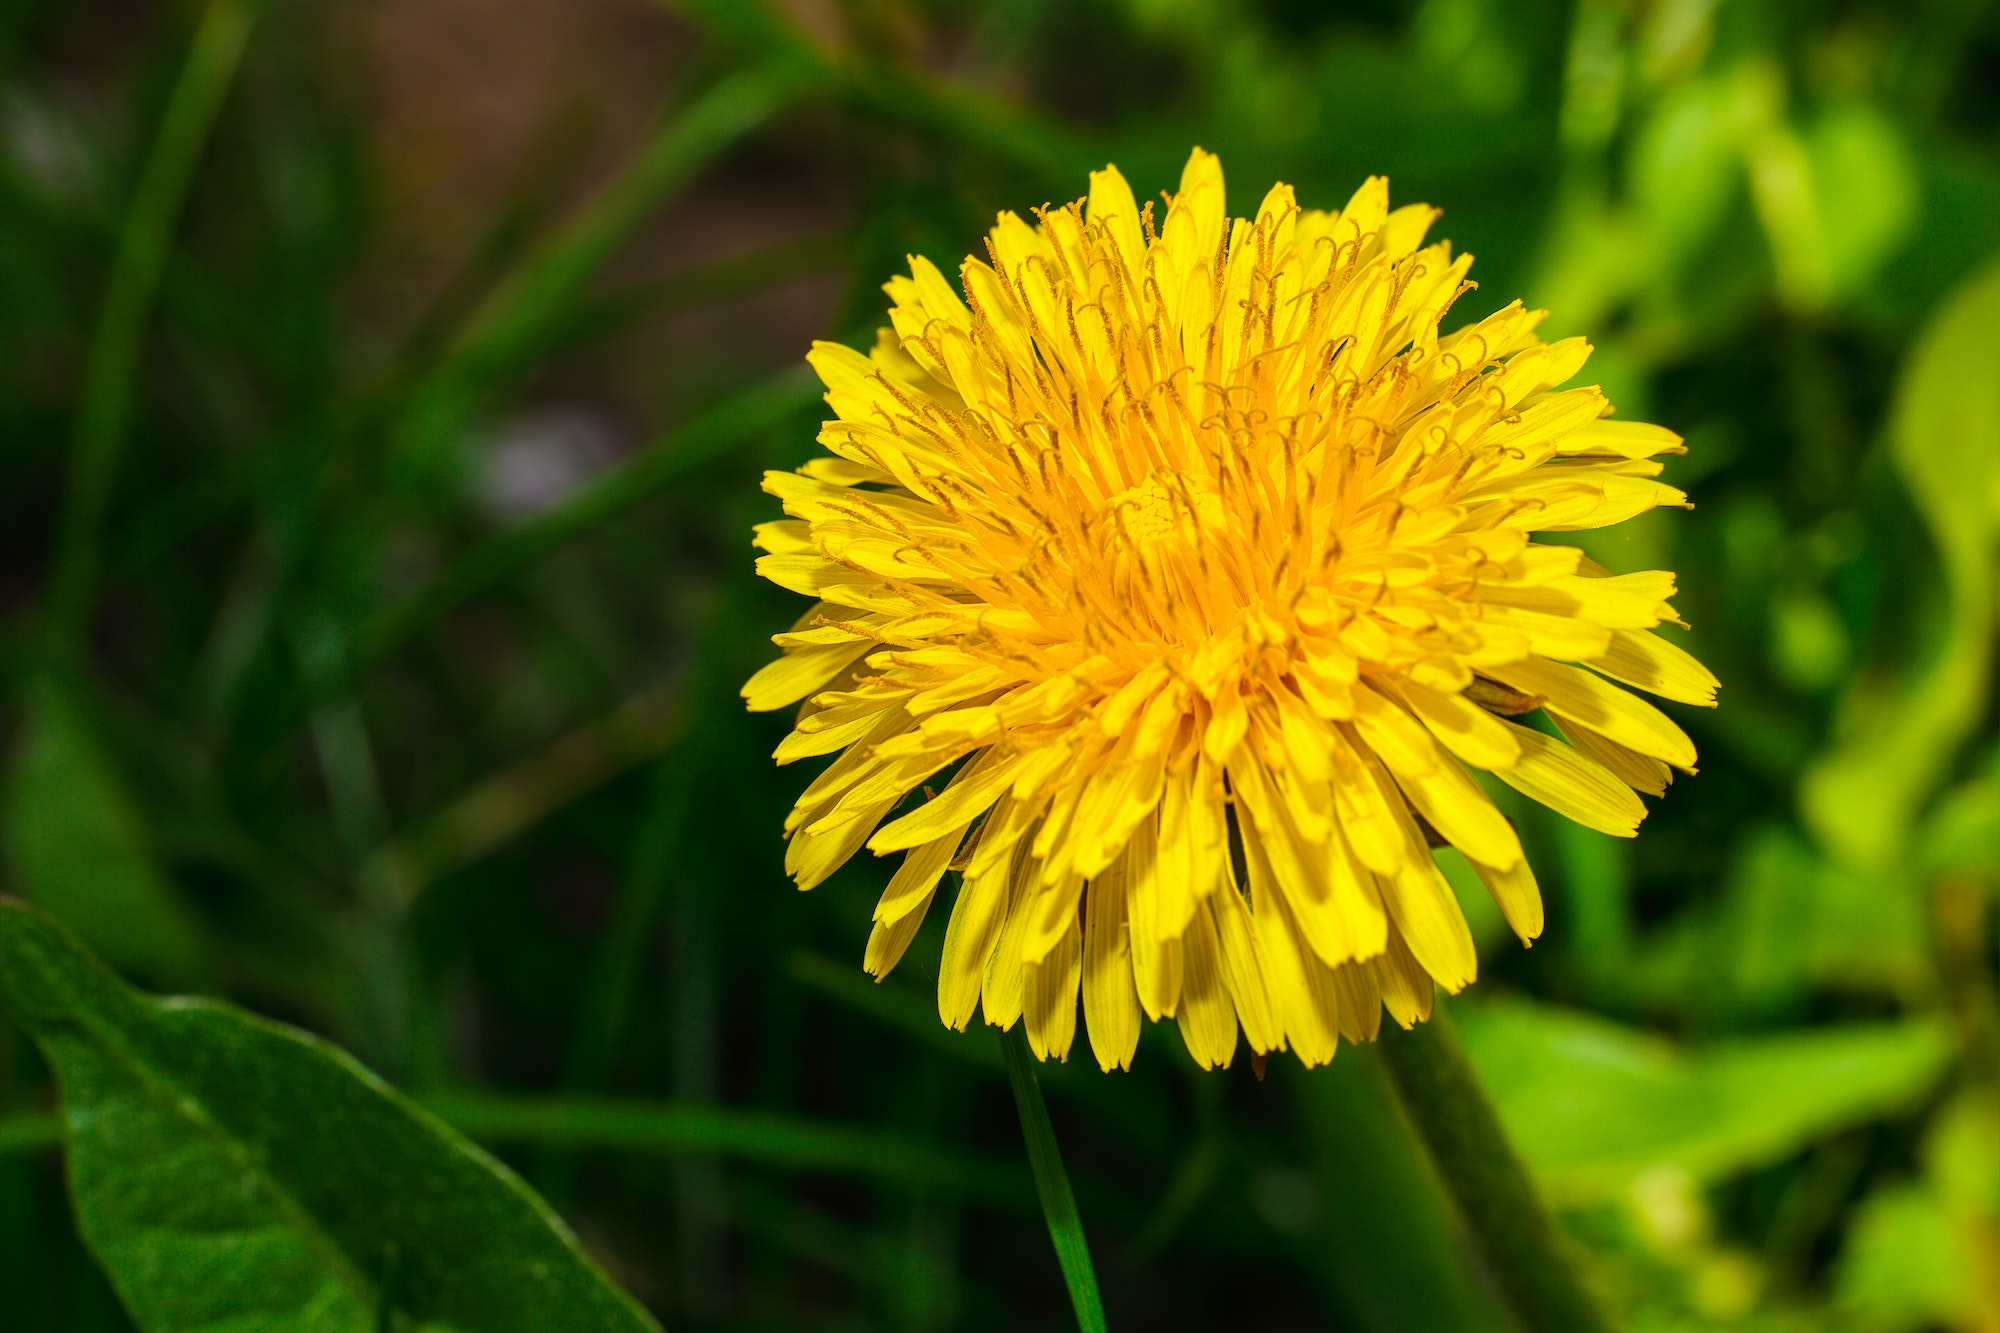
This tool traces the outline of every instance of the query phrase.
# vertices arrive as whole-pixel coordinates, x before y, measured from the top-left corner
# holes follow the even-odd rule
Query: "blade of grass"
[[[535,338],[583,285],[668,196],[728,148],[758,128],[812,84],[810,70],[798,59],[780,59],[733,75],[714,87],[659,131],[626,173],[598,196],[581,216],[540,249],[484,304],[453,352],[456,368],[486,371],[503,366],[532,346]]]
[[[601,935],[582,996],[564,1072],[563,1086],[576,1090],[603,1088],[613,1074],[645,963],[671,884],[693,775],[692,766],[681,761],[687,748],[684,743],[655,764],[645,805],[612,914]]]
[[[478,859],[563,805],[640,762],[656,756],[670,744],[680,725],[679,683],[669,681],[633,697],[609,715],[566,733],[542,750],[498,772],[435,815],[381,845],[360,868],[359,883],[363,901],[386,920],[402,918],[424,888],[440,876]]]
[[[454,1091],[419,1097],[421,1106],[471,1139],[494,1145],[535,1145],[673,1158],[724,1158],[775,1167],[861,1177],[923,1187],[1011,1208],[1027,1206],[1027,1184],[1014,1164],[943,1152],[883,1131],[779,1114],[731,1108],[685,1100],[643,1101],[588,1097],[544,1097]],[[28,1113],[0,1119],[0,1157],[59,1148],[62,1124],[57,1113]]]
[[[844,1005],[909,1038],[925,1048],[989,1075],[1003,1075],[1006,1063],[994,1047],[976,1035],[949,1029],[938,1020],[935,1000],[897,975],[877,981],[868,977],[856,963],[844,963],[804,948],[787,955],[784,972],[796,983]],[[1044,1066],[1037,1078],[1065,1103],[1087,1111],[1135,1151],[1163,1157],[1169,1150],[1171,1130],[1164,1117],[1153,1114],[1158,1105],[1150,1099],[1129,1097],[1118,1085],[1077,1064]]]
[[[483,303],[431,376],[413,391],[396,434],[394,452],[400,464],[424,468],[430,456],[458,426],[471,402],[492,382],[533,359],[544,336],[594,274],[666,198],[721,153],[753,131],[806,90],[815,79],[809,65],[793,56],[768,62],[728,77],[661,128],[628,168],[576,218],[532,254]]]
[[[676,7],[734,44],[807,67],[838,97],[879,118],[908,124],[1048,175],[1074,174],[1089,160],[1089,151],[1055,123],[956,82],[939,78],[922,70],[859,53],[832,51],[816,42],[768,4],[750,0],[677,0]]]
[[[667,198],[720,153],[765,122],[805,87],[796,68],[773,62],[724,80],[659,129],[651,140],[578,215],[501,275],[480,271],[467,277],[467,287],[491,287],[456,333],[421,328],[382,382],[359,394],[339,396],[306,435],[317,447],[293,451],[272,490],[274,518],[264,539],[271,547],[272,572],[246,593],[233,619],[242,623],[225,661],[218,657],[208,695],[227,704],[277,619],[275,607],[308,572],[314,554],[347,544],[365,548],[382,523],[378,505],[334,517],[330,512],[343,498],[334,476],[355,476],[326,466],[343,445],[385,437],[405,460],[424,457],[463,427],[466,413],[505,372],[532,363],[549,342],[575,339],[573,303],[594,273]],[[541,552],[603,517],[583,511],[572,526],[531,524],[490,563],[458,571],[454,582],[425,589],[432,599],[400,604],[370,620],[350,642],[340,671],[301,683],[311,699],[323,702],[395,649],[411,632],[464,597],[517,571]],[[363,549],[344,554],[339,565],[352,571],[370,568]],[[642,489],[606,506],[609,514],[647,493]]]
[[[1017,1023],[1000,1037],[1040,1203],[1082,1333],[1106,1333],[1107,1327],[1094,1271],[1080,1217],[1036,1075],[1034,1059],[1028,1047],[1024,1025]]]
[[[731,1108],[689,1100],[647,1102],[589,1097],[534,1097],[455,1092],[422,1098],[425,1107],[473,1139],[496,1144],[518,1143],[672,1157],[722,1157],[771,1166],[863,1176],[950,1191],[1010,1206],[1026,1204],[1025,1182],[1011,1164],[940,1152],[891,1133],[775,1113]]]
[[[539,233],[559,219],[562,191],[574,185],[578,155],[587,147],[587,118],[572,104],[551,113],[536,130],[495,215],[405,333],[379,391],[392,400],[438,368],[501,285],[514,273]]]
[[[937,1019],[935,1004],[897,977],[872,980],[855,964],[846,964],[802,948],[788,956],[784,968],[793,981],[848,1005],[947,1057],[1000,1072],[1004,1065],[1001,1055],[985,1042],[945,1026]]]
[[[35,1152],[56,1148],[60,1143],[61,1132],[59,1118],[54,1113],[23,1113],[0,1119],[0,1158],[15,1154]]]
[[[1224,1085],[1218,1080],[1197,1077],[1191,1084],[1198,1135],[1180,1160],[1154,1208],[1127,1247],[1122,1262],[1127,1271],[1140,1271],[1164,1251],[1212,1190],[1223,1169],[1227,1149],[1222,1100]]]
[[[383,661],[423,628],[476,595],[516,575],[547,552],[590,531],[655,494],[729,448],[781,423],[818,399],[818,382],[807,367],[799,366],[722,403],[686,425],[668,433],[632,459],[602,475],[551,509],[471,549],[422,587],[360,625],[349,652],[349,669],[356,677]]]
[[[541,356],[567,351],[606,337],[634,323],[700,303],[723,301],[776,287],[806,277],[840,273],[854,241],[845,229],[784,238],[780,241],[702,263],[675,268],[608,291],[579,298],[550,321],[536,348]]]
[[[101,527],[130,422],[146,327],[178,218],[215,120],[239,65],[258,8],[257,0],[212,0],[205,9],[135,191],[122,231],[83,373],[49,604],[49,629],[56,642],[73,645],[84,633],[96,582]]]

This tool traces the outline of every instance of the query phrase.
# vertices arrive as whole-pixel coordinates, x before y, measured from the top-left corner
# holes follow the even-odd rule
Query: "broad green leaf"
[[[1931,975],[1927,926],[1918,900],[1904,882],[1856,873],[1828,863],[1791,830],[1771,825],[1751,833],[1733,860],[1721,912],[1710,922],[1697,965],[1714,978],[1718,972],[1730,982],[1730,1000],[1754,1008],[1794,1000],[1812,985],[1910,995],[1924,987]]]
[[[382,1322],[385,1306],[416,1321],[477,1333],[644,1333],[657,1325],[590,1263],[556,1217],[508,1171],[325,1042],[215,1001],[146,998],[102,970],[61,925],[23,905],[0,903],[0,991],[13,1018],[39,1046],[61,1083],[68,1169],[78,1227],[145,1333],[366,1333],[410,1324]]]
[[[1804,777],[1800,792],[1802,812],[1822,843],[1839,858],[1857,866],[1890,868],[1903,853],[1912,821],[1976,725],[1989,700],[1992,640],[1995,620],[1994,546],[2000,531],[2000,262],[1990,262],[1947,299],[1911,352],[1892,414],[1891,441],[1893,461],[1936,542],[1946,574],[1950,615],[1928,658],[1899,691],[1857,692],[1847,703],[1848,725],[1844,741]]]
[[[1859,1207],[1835,1274],[1835,1299],[1862,1333],[1908,1333],[1937,1326],[1982,1328],[1990,1317],[1987,1254],[1996,1221],[2000,1221],[2000,1108],[1990,1094],[1975,1089],[1961,1092],[1931,1122],[1922,1151],[1925,1173],[1923,1181],[1892,1186],[1871,1196]]]
[[[1983,763],[1980,770],[1947,792],[1925,820],[1916,842],[1919,861],[1924,872],[1931,875],[1954,874],[2000,883],[2000,750],[1994,751]]]
[[[1858,101],[1836,108],[1817,120],[1806,137],[1826,254],[1827,275],[1832,297],[1848,297],[1865,287],[1885,263],[1907,243],[1917,216],[1919,197],[1917,173],[1909,147],[1896,123],[1879,109]]]
[[[1979,1219],[1984,1226],[2000,1219],[2000,1100],[1990,1091],[1974,1088],[1960,1092],[1930,1124],[1922,1154],[1928,1176],[1937,1193],[1956,1214]]]
[[[1719,77],[1689,81],[1671,88],[1662,97],[1632,144],[1628,167],[1632,195],[1663,258],[1679,264],[1707,243],[1722,221],[1741,184],[1741,158],[1746,116],[1737,81]]]
[[[1466,1007],[1459,1016],[1466,1049],[1491,1093],[1512,1141],[1553,1196],[1566,1202],[1615,1198],[1646,1172],[1666,1168],[1705,1183],[1781,1159],[1829,1133],[1911,1105],[1932,1087],[1950,1059],[1950,1043],[1936,1027],[1921,1023],[1856,1026],[1726,1041],[1682,1052],[1661,1039],[1582,1013],[1515,1000]]]
[[[1859,1207],[1835,1276],[1835,1299],[1859,1333],[1915,1333],[1924,1328],[1973,1326],[1979,1312],[1978,1258],[1972,1238],[1930,1189],[1914,1186],[1876,1192]]]
[[[37,677],[28,687],[25,721],[5,795],[6,842],[20,883],[29,897],[64,920],[115,965],[165,981],[186,984],[200,977],[204,945],[197,921],[161,873],[146,842],[140,820],[67,691],[51,678]]]

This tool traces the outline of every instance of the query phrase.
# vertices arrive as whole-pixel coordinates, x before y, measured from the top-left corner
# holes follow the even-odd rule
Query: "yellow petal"
[[[1141,835],[1129,842],[1124,856],[1106,874],[1124,874],[1127,883],[1129,936],[1136,993],[1146,1014],[1155,1021],[1176,1013],[1182,985],[1181,931],[1168,933],[1160,927],[1160,874],[1154,841]]]
[[[1706,667],[1689,654],[1656,633],[1622,630],[1614,632],[1606,652],[1584,660],[1594,669],[1614,679],[1662,697],[1700,706],[1715,707],[1719,681]]]
[[[1396,781],[1408,799],[1441,835],[1471,858],[1509,869],[1523,857],[1518,835],[1457,760],[1445,759],[1427,775],[1412,779],[1398,777]]]
[[[1692,743],[1681,729],[1656,708],[1597,675],[1577,667],[1536,659],[1489,667],[1488,674],[1513,688],[1544,697],[1546,710],[1558,717],[1572,719],[1634,750],[1691,771],[1697,757]]]
[[[939,1015],[946,1026],[963,1032],[979,1002],[989,959],[998,940],[1008,896],[1007,874],[976,875],[968,873],[962,881],[947,929],[940,965],[939,988]]]
[[[1141,272],[1145,243],[1139,220],[1139,209],[1130,186],[1115,166],[1108,165],[1104,170],[1091,172],[1086,219],[1109,235],[1128,273],[1135,276]]]
[[[1125,901],[1123,866],[1092,881],[1086,890],[1083,967],[1083,1003],[1090,1044],[1101,1070],[1130,1069],[1141,1027],[1141,1013],[1134,984]]]
[[[959,772],[940,795],[883,827],[869,842],[870,849],[880,854],[913,847],[942,836],[955,827],[961,827],[989,809],[1009,787],[1025,763],[1025,756],[989,749],[982,752]]]
[[[984,1022],[1006,1030],[1021,1018],[1024,1009],[1029,970],[1020,947],[1026,924],[1025,900],[1035,877],[1035,867],[1031,858],[1023,856],[1012,862],[1007,884],[1003,923],[986,965],[980,992],[980,1005]]]
[[[1196,912],[1182,938],[1183,978],[1177,1021],[1189,1053],[1202,1069],[1229,1066],[1237,1041],[1237,1025],[1234,1010],[1222,972],[1220,948],[1212,918],[1207,912]]]
[[[1252,907],[1257,926],[1259,953],[1275,1018],[1282,1023],[1286,1045],[1308,1068],[1330,1062],[1335,1056],[1339,1032],[1339,1012],[1331,1002],[1333,991],[1315,984],[1316,973],[1324,970],[1304,942],[1281,894],[1260,891],[1253,874]]]
[[[1444,693],[1407,679],[1398,686],[1398,693],[1433,735],[1459,758],[1476,767],[1489,770],[1509,767],[1519,759],[1519,745],[1495,716],[1458,693]]]
[[[1582,825],[1613,836],[1633,837],[1647,812],[1632,790],[1607,770],[1572,747],[1524,727],[1514,727],[1523,752],[1518,764],[1495,775],[1518,791]]]
[[[1198,148],[1193,149],[1183,171],[1169,214],[1184,213],[1189,229],[1185,250],[1175,253],[1176,264],[1183,273],[1191,273],[1196,265],[1214,259],[1223,236],[1226,223],[1224,179],[1219,157]]]
[[[894,923],[928,900],[962,842],[968,824],[907,852],[878,902],[874,915],[876,923]]]
[[[891,920],[874,922],[865,950],[863,966],[865,971],[879,980],[886,977],[897,964],[923,923],[935,888],[935,880],[932,888],[898,917]]]
[[[1226,987],[1245,1037],[1254,1051],[1264,1053],[1284,1047],[1283,1027],[1269,999],[1258,948],[1256,923],[1240,889],[1232,882],[1221,886],[1205,903],[1202,910],[1212,913],[1220,949],[1221,967]]]
[[[1504,918],[1524,944],[1530,943],[1541,934],[1544,924],[1543,904],[1530,862],[1524,857],[1511,868],[1502,870],[1468,858],[1469,863],[1502,912]]]
[[[871,640],[861,639],[844,643],[791,651],[757,671],[741,689],[750,711],[770,711],[791,705],[823,688],[876,645]]]
[[[1664,762],[1635,752],[1573,722],[1557,725],[1562,734],[1584,755],[1596,761],[1620,781],[1637,791],[1655,796],[1663,796],[1672,780],[1672,769]]]
[[[1642,458],[1660,454],[1680,454],[1686,452],[1682,437],[1663,427],[1647,423],[1604,418],[1592,422],[1568,435],[1561,443],[1560,453],[1576,455],[1602,455],[1623,458]]]
[[[1386,952],[1370,964],[1384,1007],[1398,1024],[1406,1029],[1430,1017],[1434,1000],[1433,979],[1415,957],[1407,942],[1398,934],[1392,932]]]
[[[1029,1043],[1037,1058],[1065,1060],[1074,1040],[1081,965],[1081,931],[1074,913],[1067,931],[1040,962],[1028,965],[1025,1018]]]
[[[1438,761],[1437,749],[1428,732],[1406,711],[1372,688],[1357,688],[1355,692],[1356,711],[1355,725],[1361,739],[1392,771],[1409,776],[1421,776],[1436,766]]]
[[[1337,1003],[1340,1035],[1354,1044],[1377,1039],[1383,1008],[1383,999],[1378,978],[1378,959],[1363,963],[1348,964],[1334,970],[1332,980]]]
[[[1031,886],[1026,898],[1017,910],[1026,919],[1020,947],[1023,960],[1031,964],[1040,962],[1074,926],[1085,881],[1082,875],[1072,871],[1051,885],[1043,877],[1040,883]]]

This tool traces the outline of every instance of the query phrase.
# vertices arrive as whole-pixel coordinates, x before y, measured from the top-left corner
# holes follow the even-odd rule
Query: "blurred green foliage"
[[[1606,565],[1679,569],[1691,646],[1726,682],[1715,714],[1674,710],[1704,752],[1630,845],[1513,808],[1550,899],[1548,933],[1526,953],[1470,898],[1486,976],[1452,1009],[1508,1126],[1629,1330],[2000,1329],[2000,1017],[1994,989],[2000,813],[1993,657],[2000,527],[2000,11],[1976,0],[1255,0],[704,3],[163,5],[11,0],[0,7],[0,383],[6,879],[139,983],[216,994],[324,1034],[516,1167],[569,1221],[596,1262],[674,1328],[1018,1329],[1067,1318],[991,1032],[944,1032],[926,994],[934,937],[877,988],[857,968],[881,867],[864,861],[804,898],[781,875],[779,826],[800,777],[767,761],[783,722],[743,714],[735,691],[797,609],[748,575],[757,470],[809,457],[819,404],[797,363],[808,337],[872,338],[884,281],[914,251],[950,265],[1000,210],[1073,197],[1108,159],[1143,191],[1170,185],[1191,143],[1221,152],[1240,212],[1275,178],[1328,207],[1371,172],[1447,210],[1440,230],[1480,257],[1466,314],[1522,296],[1598,346],[1590,367],[1622,411],[1689,437],[1665,477],[1697,502],[1589,538]],[[1315,1072],[1196,1074],[1171,1032],[1151,1032],[1130,1076],[1070,1065],[1043,1072],[1114,1328],[1506,1329],[1510,1326],[1368,1049]],[[76,1229],[112,1264],[162,1260],[172,1235],[122,1250],[71,1208],[51,1145],[52,1077],[25,1034],[0,1025],[0,1307],[11,1330],[130,1328]],[[220,1009],[137,1009],[267,1042],[296,1042]],[[116,1134],[95,1147],[148,1158],[145,1142]],[[349,1119],[318,1106],[332,1147]]]

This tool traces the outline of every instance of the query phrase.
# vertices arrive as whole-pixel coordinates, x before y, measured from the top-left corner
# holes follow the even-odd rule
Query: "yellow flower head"
[[[1521,304],[1441,336],[1471,259],[1422,242],[1437,210],[1388,207],[1386,180],[1371,177],[1339,213],[1301,210],[1280,183],[1248,221],[1227,217],[1219,159],[1196,149],[1160,222],[1113,167],[1093,174],[1087,202],[997,219],[986,256],[961,265],[962,294],[926,259],[887,284],[893,324],[870,355],[822,342],[810,353],[834,415],[818,438],[832,454],[765,481],[791,517],[758,528],[765,577],[817,600],[743,692],[755,710],[808,701],[778,760],[840,752],[791,812],[787,866],[803,889],[820,883],[860,848],[905,854],[877,908],[864,965],[879,978],[901,958],[948,867],[963,870],[943,947],[938,1006],[946,1024],[1024,1022],[1037,1055],[1067,1057],[1080,987],[1091,1047],[1102,1067],[1129,1066],[1144,1015],[1174,1018],[1201,1065],[1228,1064],[1240,1031],[1257,1054],[1288,1048],[1310,1066],[1376,1033],[1383,1008],[1405,1026],[1429,1015],[1433,981],[1456,993],[1477,970],[1471,934],[1430,848],[1448,842],[1466,856],[1524,942],[1542,929],[1541,899],[1515,833],[1469,771],[1477,768],[1588,827],[1628,837],[1693,747],[1679,727],[1620,683],[1686,702],[1713,703],[1716,680],[1651,629],[1676,620],[1671,572],[1610,575],[1571,546],[1535,544],[1529,533],[1600,528],[1685,496],[1653,479],[1680,437],[1655,425],[1617,422],[1597,387],[1565,388],[1591,350],[1580,337],[1544,344]]]

